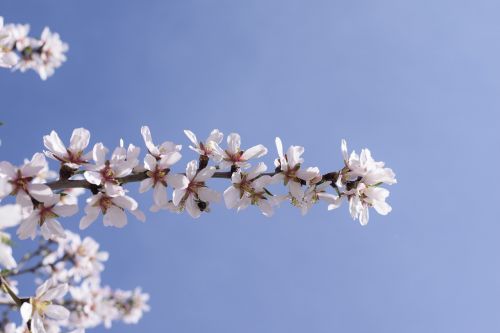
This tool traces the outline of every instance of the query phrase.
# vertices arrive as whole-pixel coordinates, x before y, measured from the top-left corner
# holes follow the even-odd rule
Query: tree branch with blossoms
[[[329,211],[338,208],[344,200],[348,202],[351,216],[363,225],[368,224],[370,207],[385,216],[392,210],[386,200],[390,192],[382,186],[396,183],[395,173],[382,162],[375,161],[368,149],[363,149],[359,155],[348,151],[346,142],[342,139],[341,148],[344,163],[341,168],[322,174],[318,167],[305,167],[303,156],[305,148],[291,145],[285,152],[280,138],[275,139],[277,156],[274,161],[274,169],[269,172],[265,163],[257,160],[269,152],[262,143],[243,150],[240,136],[234,132],[227,136],[227,145],[222,148],[223,134],[215,128],[204,141],[200,141],[192,131],[184,131],[191,144],[189,148],[199,156],[188,163],[184,172],[174,172],[173,168],[181,159],[182,146],[169,141],[155,144],[148,126],[142,126],[141,132],[146,148],[145,156],[140,158],[140,148],[132,144],[125,146],[122,140],[109,156],[109,149],[99,142],[89,149],[90,132],[83,128],[76,128],[66,146],[55,131],[43,137],[45,152],[33,154],[32,159],[17,167],[7,161],[0,162],[0,200],[10,196],[15,197],[15,204],[1,207],[10,212],[11,218],[2,219],[5,228],[19,225],[16,233],[20,239],[34,239],[40,234],[46,242],[23,261],[28,261],[33,257],[42,256],[46,257],[34,265],[26,268],[17,267],[10,246],[10,236],[5,232],[0,246],[0,261],[9,271],[2,274],[6,286],[10,286],[6,280],[21,274],[45,272],[48,278],[33,297],[22,299],[21,305],[15,299],[13,289],[4,289],[21,309],[24,324],[34,332],[43,332],[46,325],[60,325],[78,329],[85,328],[87,324],[67,324],[74,312],[87,311],[88,295],[93,295],[100,288],[97,282],[82,283],[78,288],[85,288],[86,298],[77,292],[71,293],[72,301],[64,298],[69,287],[61,287],[61,283],[69,285],[71,281],[88,280],[73,268],[79,265],[79,256],[83,255],[70,243],[83,244],[79,237],[64,229],[58,219],[78,214],[78,196],[88,190],[92,194],[87,199],[84,214],[80,219],[80,229],[86,229],[102,215],[104,226],[124,227],[127,223],[127,212],[144,222],[145,216],[125,185],[138,181],[140,194],[152,189],[153,197],[152,213],[162,210],[178,213],[187,212],[193,219],[211,211],[212,204],[223,199],[226,208],[240,211],[254,205],[266,216],[270,217],[279,205],[288,202],[305,214],[319,202],[325,202]],[[230,183],[222,194],[209,187],[210,179],[227,179]],[[51,172],[46,157],[58,163],[59,173]],[[98,256],[94,245],[92,252],[96,271],[101,272]],[[110,301],[115,307],[129,311],[129,303]],[[139,291],[136,295],[144,311],[147,298]],[[108,323],[111,319],[100,316],[98,323]],[[58,244],[58,251],[49,250],[51,244]],[[48,322],[41,313],[53,318]],[[53,301],[58,307],[51,312]],[[113,294],[115,298],[128,298]],[[274,190],[281,185],[284,190]],[[65,265],[74,265],[70,270]]]
[[[53,32],[47,27],[44,28],[40,38],[35,38],[28,35],[31,27],[27,24],[10,24],[4,25],[4,19],[0,15],[0,67],[10,68],[24,72],[28,70],[35,70],[43,81],[54,74],[55,69],[61,66],[66,60],[65,54],[69,48],[67,44],[61,41],[59,34]]]

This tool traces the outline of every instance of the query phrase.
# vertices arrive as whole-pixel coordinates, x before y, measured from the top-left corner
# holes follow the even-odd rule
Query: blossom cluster
[[[26,24],[4,24],[3,17],[0,16],[0,67],[10,68],[24,72],[28,70],[35,70],[43,81],[54,74],[55,69],[61,66],[66,60],[66,53],[69,49],[67,44],[61,41],[59,34],[52,32],[47,26],[43,30],[41,36],[37,38],[29,36],[30,25]]]
[[[108,259],[108,253],[100,250],[99,244],[93,239],[89,237],[81,239],[79,235],[66,231],[64,238],[43,242],[35,251],[24,256],[18,264],[11,258],[6,262],[2,257],[2,264],[8,264],[11,269],[2,271],[1,284],[6,294],[0,294],[0,309],[3,308],[4,318],[8,318],[8,313],[19,306],[22,322],[19,326],[13,321],[4,320],[0,324],[0,332],[26,333],[28,329],[31,333],[60,332],[63,328],[65,332],[83,333],[87,329],[102,325],[109,329],[114,321],[121,321],[127,324],[137,323],[149,308],[148,303],[149,296],[138,288],[129,291],[112,289],[108,286],[101,285],[100,273],[104,270],[104,264]],[[34,274],[39,282],[42,277],[45,281],[39,285],[34,296],[27,298],[18,298],[17,277],[28,273]],[[0,207],[0,224],[6,218],[15,217],[13,206]]]
[[[101,324],[108,326],[115,320],[131,323],[137,322],[147,308],[148,296],[139,290],[123,291],[101,286],[99,275],[108,256],[99,250],[99,245],[90,238],[83,239],[65,229],[59,219],[77,214],[79,210],[79,196],[89,191],[79,225],[80,229],[85,229],[102,217],[104,226],[123,227],[127,224],[129,213],[142,222],[146,216],[126,187],[128,183],[139,182],[139,193],[152,191],[151,212],[163,210],[178,213],[187,212],[193,219],[209,212],[214,203],[223,201],[226,207],[238,211],[254,206],[266,216],[273,216],[276,206],[288,202],[303,214],[322,201],[330,211],[337,208],[347,200],[351,216],[363,225],[368,223],[370,207],[385,216],[392,210],[386,200],[390,192],[382,186],[396,183],[395,173],[382,162],[374,160],[367,148],[360,153],[348,152],[346,141],[342,141],[341,148],[344,164],[340,169],[322,174],[318,167],[306,166],[304,160],[305,147],[292,145],[286,151],[280,138],[275,138],[276,156],[272,172],[261,159],[269,151],[262,143],[244,149],[239,134],[230,132],[223,145],[224,134],[215,128],[203,142],[191,131],[185,130],[192,151],[197,154],[197,158],[188,162],[185,169],[177,173],[172,170],[181,160],[182,145],[169,141],[156,144],[148,126],[142,126],[141,130],[146,152],[141,158],[141,148],[132,144],[125,145],[123,139],[111,152],[101,141],[90,146],[90,132],[83,128],[74,129],[67,145],[54,130],[42,138],[46,150],[36,153],[19,166],[6,161],[0,162],[0,201],[12,196],[16,203],[0,205],[0,265],[14,274],[0,274],[5,297],[19,307],[24,320],[22,328],[30,327],[31,332],[60,332],[54,328],[63,327],[80,331]],[[3,229],[16,226],[19,239],[35,239],[39,234],[47,244],[38,255],[43,254],[43,260],[33,270],[45,274],[47,280],[39,287],[35,296],[27,299],[16,299],[15,282],[10,279],[24,270],[17,264],[12,252],[10,234]],[[226,179],[230,182],[222,194],[209,186],[212,179]],[[49,160],[57,162],[58,172],[50,171]],[[275,191],[274,187],[281,187],[281,191]],[[58,248],[50,250],[50,244]]]

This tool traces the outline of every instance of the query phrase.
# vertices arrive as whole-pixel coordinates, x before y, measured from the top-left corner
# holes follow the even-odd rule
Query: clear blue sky
[[[499,159],[500,57],[500,2],[492,0],[350,1],[301,1],[289,0],[235,1],[1,0],[0,13],[7,22],[29,22],[37,35],[47,24],[70,44],[69,61],[44,83],[33,74],[0,73],[1,119],[7,124],[0,128],[0,158],[18,162],[42,148],[42,136],[54,128],[66,139],[74,127],[90,128],[94,143],[117,144],[120,138],[140,144],[140,125],[149,124],[155,138],[188,144],[181,131],[187,127],[203,137],[216,126],[225,133],[240,132],[244,145],[264,144],[271,150],[265,161],[270,164],[275,155],[274,137],[279,134],[286,143],[306,146],[305,161],[325,171],[341,166],[340,139],[347,138],[351,148],[369,147],[377,159],[383,160],[396,171],[399,183],[391,187],[392,214],[384,218],[373,213],[367,228],[351,220],[346,206],[332,213],[319,206],[304,218],[291,207],[282,207],[271,220],[250,209],[238,214],[219,206],[196,222],[185,215],[149,214],[146,225],[132,219],[124,230],[110,229],[97,222],[82,234],[94,237],[112,254],[102,281],[123,289],[141,285],[151,294],[152,309],[137,326],[114,326],[112,332],[240,333],[423,332],[498,332],[500,328],[500,221],[497,211],[499,197],[495,180]],[[139,201],[146,210],[152,200],[150,192]],[[77,227],[77,218],[65,221],[69,229]],[[195,156],[184,150],[184,163]]]

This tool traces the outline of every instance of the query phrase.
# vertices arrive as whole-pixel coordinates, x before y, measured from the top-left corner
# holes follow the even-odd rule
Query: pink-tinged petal
[[[233,184],[237,184],[241,183],[242,179],[241,172],[239,171],[235,172],[233,172],[231,176],[231,181]]]
[[[262,191],[266,186],[270,185],[273,181],[272,177],[268,175],[264,175],[256,179],[252,182],[253,187],[258,191]]]
[[[96,207],[93,207],[89,208],[85,208],[86,214],[80,221],[79,228],[82,230],[86,229],[89,226],[96,220],[99,215],[100,211],[100,209]]]
[[[145,158],[144,159],[144,166],[147,170],[152,171],[154,171],[156,168],[157,163],[156,158],[149,154],[146,154]]]
[[[206,141],[206,144],[210,143],[208,142],[213,142],[219,144],[220,144],[223,138],[223,133],[218,130],[219,129],[213,129]]]
[[[158,206],[161,207],[165,206],[168,202],[167,193],[166,187],[162,184],[161,183],[157,183],[155,187],[154,186],[153,199],[154,203]]]
[[[27,302],[23,303],[20,309],[21,314],[23,321],[23,323],[27,323],[31,318],[33,312],[33,308],[31,304]]]
[[[33,177],[37,176],[40,171],[47,167],[47,162],[45,158],[45,155],[41,153],[35,153],[32,158],[31,161],[23,165],[20,169],[23,176],[24,177]]]
[[[304,192],[302,188],[300,183],[294,181],[290,181],[288,184],[289,190],[292,196],[297,199],[301,201],[304,195]]]
[[[53,212],[59,216],[66,217],[71,216],[77,213],[78,211],[78,205],[58,205],[60,206],[55,206],[52,210]]]
[[[303,163],[304,159],[300,157],[304,152],[304,147],[298,146],[290,146],[288,150],[287,149],[287,154],[288,164],[290,168],[294,168],[297,164],[299,164]]]
[[[29,238],[34,239],[36,236],[36,232],[39,219],[38,212],[34,212],[24,220],[21,223],[17,231],[17,233],[18,237],[22,240]]]
[[[198,168],[198,163],[196,160],[192,160],[187,164],[186,171],[186,175],[189,180],[193,180],[196,175]]]
[[[236,133],[230,133],[227,138],[228,150],[230,154],[235,154],[239,152],[240,151],[241,141],[240,135]]]
[[[29,184],[27,187],[28,190],[30,195],[37,200],[41,202],[48,202],[52,199],[54,198],[54,194],[50,188],[46,185],[42,184]]]
[[[263,173],[267,170],[267,166],[263,162],[259,162],[256,166],[249,170],[248,173],[247,179],[252,180],[258,176],[262,173]]]
[[[175,206],[178,206],[181,201],[183,198],[186,192],[186,190],[184,189],[175,189],[173,192],[173,198],[172,200]]]
[[[15,167],[10,163],[6,161],[2,161],[1,163],[0,161],[0,176],[3,176],[9,179],[13,179],[17,177],[17,172]]]
[[[329,204],[327,209],[330,210],[336,209],[340,207],[342,202],[342,197],[339,197],[335,200],[330,204]]]
[[[347,164],[349,160],[349,156],[348,152],[347,143],[345,139],[342,139],[341,144],[341,149],[343,157],[344,160],[346,164]]]
[[[45,314],[49,317],[56,320],[64,320],[69,318],[70,314],[69,310],[68,310],[64,307],[60,305],[50,304],[45,309]]]
[[[73,130],[70,142],[69,150],[73,152],[80,152],[82,151],[88,146],[90,138],[90,132],[84,128],[77,128]]]
[[[283,173],[279,173],[272,176],[272,184],[274,184],[283,183],[285,179],[285,175]]]
[[[132,211],[131,210],[131,214],[133,214],[139,221],[144,222],[146,221],[146,217],[144,213],[141,210],[137,209]]]
[[[161,160],[158,162],[162,170],[165,169],[169,168],[180,160],[182,156],[179,152],[175,151],[176,152],[171,152],[166,154],[162,156]]]
[[[167,184],[171,186],[176,189],[186,189],[189,184],[189,179],[185,176],[181,174],[170,174],[170,172],[167,176]]]
[[[257,204],[261,210],[264,216],[265,215],[267,217],[271,217],[274,213],[274,211],[271,205],[268,201],[269,200],[262,200],[262,199],[258,201]]]
[[[220,193],[217,192],[209,188],[203,187],[198,190],[198,195],[201,200],[207,202],[216,202],[220,201],[221,197]]]
[[[186,201],[186,203],[185,207],[187,211],[192,218],[199,218],[201,214],[201,212],[192,195],[190,195]]]
[[[107,195],[112,196],[122,196],[125,194],[125,190],[119,185],[110,182],[106,182],[104,185],[104,188]]]
[[[117,197],[113,197],[112,200],[113,203],[122,208],[129,210],[134,210],[138,208],[138,203],[132,198],[128,196],[119,196]]]
[[[105,226],[114,226],[118,228],[120,228],[124,227],[127,223],[127,218],[125,212],[121,209],[117,207],[113,206],[107,210],[103,220]]]
[[[105,164],[106,158],[106,154],[108,153],[108,149],[101,143],[96,143],[93,148],[92,157],[97,166],[103,165]]]
[[[362,205],[358,196],[351,196],[353,197],[349,198],[349,210],[352,218],[354,219],[358,218],[361,208],[362,210]]]
[[[228,209],[232,209],[235,208],[238,203],[240,199],[240,191],[233,186],[229,186],[224,192],[223,195],[225,204]]]
[[[152,155],[159,156],[160,154],[159,150],[153,142],[150,130],[148,126],[144,126],[142,127],[141,128],[141,133],[144,140],[146,146],[148,150]]]
[[[16,261],[15,260],[12,255],[12,250],[11,246],[4,244],[6,243],[0,242],[0,264],[4,266],[4,267],[8,269],[12,269],[16,267],[17,265]]]
[[[102,181],[102,177],[100,173],[99,172],[91,171],[85,171],[84,174],[84,178],[90,183],[96,185],[100,185]]]
[[[12,193],[13,189],[12,183],[11,185],[8,180],[8,179],[4,177],[0,177],[0,200],[6,197]]]
[[[266,147],[262,145],[256,145],[244,151],[244,152],[241,158],[244,160],[248,160],[254,158],[258,158],[263,156],[267,154],[268,151]]]
[[[37,289],[37,295],[41,301],[51,301],[60,299],[65,296],[69,289],[69,287],[67,283],[59,284],[55,284],[56,282],[55,281],[51,281],[46,289],[46,291],[39,293]]]
[[[375,210],[380,214],[382,215],[386,215],[390,213],[392,211],[392,207],[387,203],[383,201],[374,201],[372,205]]]
[[[362,210],[360,212],[359,216],[359,220],[360,224],[364,226],[368,224],[369,218],[369,210],[367,206],[363,206]]]
[[[51,133],[50,134],[43,137],[44,146],[51,152],[57,156],[61,157],[65,157],[67,154],[66,148],[64,144],[58,135],[56,131],[51,131]]]
[[[143,193],[150,189],[153,184],[153,180],[150,178],[148,178],[140,182],[139,191],[139,193]]]
[[[0,206],[0,229],[4,229],[18,225],[22,219],[22,206],[15,204],[8,204]]]
[[[278,137],[275,138],[275,142],[277,149],[277,151],[279,158],[280,163],[282,167],[287,165],[287,162],[284,156],[283,151],[283,147],[281,139]]]
[[[188,130],[184,130],[185,135],[186,135],[191,142],[196,146],[200,145],[199,144],[199,143],[196,136],[192,131]]]
[[[43,324],[43,321],[40,315],[35,311],[32,316],[31,321],[31,333],[46,333],[46,331]]]
[[[47,240],[55,238],[66,238],[66,235],[64,229],[58,221],[54,219],[50,219],[52,220],[46,220],[41,227],[41,231],[44,238]]]
[[[211,167],[207,167],[199,171],[199,173],[195,176],[194,180],[200,182],[204,182],[210,178],[212,177],[216,170],[215,167],[209,166]]]
[[[316,167],[310,167],[304,170],[302,169],[300,169],[296,172],[296,176],[301,179],[307,181],[309,181],[319,176],[320,174],[320,172],[318,168]]]

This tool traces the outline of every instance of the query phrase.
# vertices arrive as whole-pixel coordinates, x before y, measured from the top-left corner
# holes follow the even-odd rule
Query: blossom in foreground
[[[147,171],[146,173],[148,177],[140,183],[139,193],[144,193],[152,187],[154,192],[153,199],[154,205],[150,208],[153,212],[165,207],[168,203],[167,190],[168,183],[173,182],[177,179],[170,174],[170,167],[179,161],[181,157],[181,153],[174,151],[163,155],[161,159],[157,161],[156,158],[149,154],[147,154],[144,160],[144,166]]]
[[[94,146],[92,154],[95,164],[85,166],[84,176],[87,181],[92,184],[104,187],[105,194],[112,196],[121,196],[125,194],[125,191],[119,182],[118,178],[124,177],[132,173],[133,168],[137,165],[138,160],[136,159],[138,152],[134,146],[129,146],[129,150],[124,154],[121,149],[117,149],[113,154],[110,160],[105,159],[108,149],[101,143],[99,143]],[[127,153],[130,151],[134,158],[131,160],[127,160]]]
[[[150,130],[148,126],[141,126],[141,133],[146,146],[150,154],[156,158],[161,159],[163,155],[170,153],[175,151],[180,152],[182,148],[182,145],[177,145],[170,141],[166,141],[159,145],[155,145],[153,142]]]
[[[241,139],[239,134],[235,133],[230,133],[227,138],[227,144],[228,146],[226,150],[224,150],[217,144],[213,143],[214,149],[213,153],[220,162],[219,167],[223,169],[234,167],[239,168],[246,168],[250,167],[250,163],[248,161],[253,158],[258,158],[264,156],[267,152],[267,148],[260,144],[252,147],[245,150],[241,150]]]
[[[61,300],[68,291],[68,284],[58,284],[54,279],[49,279],[37,288],[35,297],[31,297],[29,301],[22,304],[20,311],[24,322],[26,325],[30,320],[30,333],[45,333],[44,320],[46,317],[58,321],[62,321],[69,318],[70,312],[64,307],[53,303],[54,300]]]
[[[34,239],[36,236],[37,227],[39,226],[43,237],[46,239],[50,239],[60,237],[65,237],[64,229],[56,219],[59,217],[68,217],[77,213],[78,209],[78,205],[68,205],[60,202],[60,195],[53,195],[53,196],[37,204],[31,214],[21,221],[17,234],[21,240],[29,238]]]
[[[215,172],[215,167],[207,167],[198,171],[198,164],[196,160],[189,162],[186,169],[186,175],[175,175],[173,183],[174,190],[173,193],[173,204],[181,210],[186,210],[193,218],[197,218],[202,214],[200,213],[209,211],[209,203],[221,200],[220,199],[220,194],[208,188],[205,183],[208,179],[212,177]]]
[[[104,215],[103,222],[105,226],[114,226],[120,228],[124,227],[127,223],[127,217],[125,211],[126,209],[138,219],[143,222],[145,221],[144,213],[138,209],[138,203],[132,198],[124,194],[119,196],[112,197],[104,193],[98,193],[87,200],[87,204],[84,210],[86,214],[80,221],[80,229],[85,229],[96,220],[100,213]]]
[[[193,144],[188,147],[192,150],[203,156],[205,156],[218,159],[217,158],[221,156],[214,154],[215,146],[220,144],[223,138],[223,133],[218,130],[219,129],[214,129],[210,134],[205,141],[198,141],[197,137],[192,131],[188,130],[184,130],[185,134],[192,143]]]
[[[12,249],[10,241],[10,235],[9,233],[2,231],[7,228],[13,227],[19,224],[22,219],[22,210],[20,206],[16,204],[10,204],[6,205],[0,206],[0,265],[4,266],[5,268],[10,269],[14,268],[18,265],[12,255]]]
[[[385,168],[385,163],[375,161],[372,157],[369,149],[363,149],[360,155],[357,155],[354,150],[349,156],[346,141],[342,139],[341,149],[343,154],[345,166],[342,170],[336,185],[345,187],[345,194],[349,201],[349,207],[350,213],[353,219],[358,219],[362,225],[366,225],[369,220],[369,208],[372,207],[381,215],[387,215],[392,209],[390,205],[385,201],[389,194],[388,190],[379,186],[386,184],[391,185],[397,183],[394,172],[389,168]]]
[[[47,164],[46,160],[43,154],[39,153],[35,153],[29,162],[18,168],[6,161],[0,162],[0,200],[9,195],[15,195],[18,202],[22,201],[25,202],[30,201],[23,198],[23,196],[29,196],[39,201],[43,201],[49,199],[53,196],[52,190],[47,185],[32,183],[33,179],[37,177],[40,172],[46,168]]]
[[[328,204],[328,209],[331,210],[339,207],[342,199],[340,196],[330,193],[326,191],[331,186],[331,181],[326,181],[321,183],[309,185],[300,201],[299,200],[295,201],[296,204],[301,210],[302,215],[305,215],[313,205],[321,201],[323,201]]]
[[[84,153],[85,148],[88,146],[90,138],[90,132],[83,128],[75,128],[72,133],[69,146],[67,148],[59,137],[56,131],[52,131],[50,134],[43,137],[44,145],[49,150],[44,153],[48,157],[57,160],[73,169],[78,169],[80,165],[86,164],[92,157],[92,152]]]
[[[283,152],[283,147],[281,139],[278,136],[275,141],[279,158],[275,161],[275,165],[280,172],[273,176],[273,181],[277,182],[281,182],[288,187],[292,200],[302,201],[305,193],[301,186],[306,184],[315,183],[322,179],[319,169],[316,167],[309,167],[305,169],[301,168],[304,159],[300,156],[304,153],[304,147],[298,146],[290,146],[285,155]]]
[[[273,181],[270,175],[261,175],[267,170],[267,166],[261,162],[247,172],[239,171],[232,173],[232,186],[228,187],[224,192],[224,200],[227,208],[230,209],[235,208],[239,211],[251,205],[255,205],[259,207],[264,215],[269,217],[273,215],[273,207],[279,203],[278,197],[273,196],[266,188]]]

